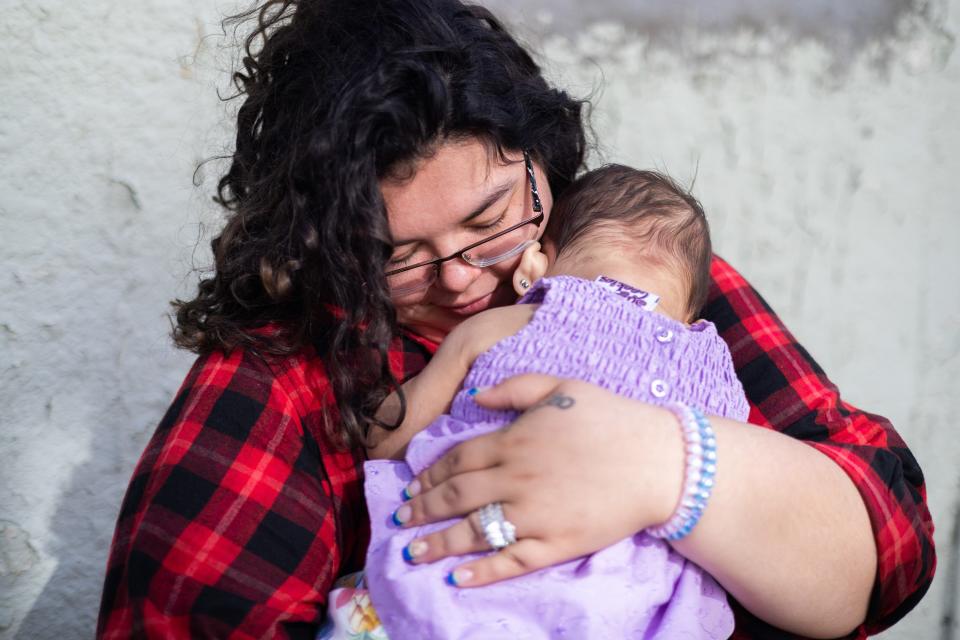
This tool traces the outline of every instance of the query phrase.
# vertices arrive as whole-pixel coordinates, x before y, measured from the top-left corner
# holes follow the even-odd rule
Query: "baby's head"
[[[703,210],[695,198],[668,177],[653,171],[642,171],[619,165],[609,165],[586,173],[565,190],[553,207],[543,240],[544,250],[549,262],[546,275],[568,274],[591,278],[603,274],[661,295],[663,305],[669,302],[677,319],[688,322],[694,319],[705,304],[710,283],[711,244],[708,225]]]

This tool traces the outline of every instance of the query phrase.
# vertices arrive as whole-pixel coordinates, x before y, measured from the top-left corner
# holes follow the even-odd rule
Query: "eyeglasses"
[[[488,267],[518,255],[535,242],[525,227],[531,224],[538,228],[544,217],[532,162],[528,152],[524,151],[524,161],[532,198],[532,208],[535,215],[480,241],[463,248],[449,256],[419,263],[386,272],[388,286],[393,297],[399,297],[425,290],[437,280],[443,263],[458,258],[475,267]]]

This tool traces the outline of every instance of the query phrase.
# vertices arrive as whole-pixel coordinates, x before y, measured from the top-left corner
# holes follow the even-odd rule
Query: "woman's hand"
[[[397,517],[408,527],[472,513],[470,517],[444,530],[415,541],[410,547],[415,562],[430,562],[445,557],[489,549],[474,511],[486,504],[501,501],[506,518],[516,525],[518,542],[497,553],[460,566],[452,577],[458,586],[478,586],[517,576],[591,553],[667,519],[678,501],[682,481],[683,443],[674,418],[668,411],[615,395],[594,385],[542,375],[519,376],[477,395],[476,402],[489,408],[523,410],[524,414],[509,427],[459,445],[414,480],[408,491],[415,496],[398,510]]]
[[[448,528],[411,543],[407,550],[417,563],[488,549],[475,511],[490,502],[503,502],[504,516],[516,525],[518,542],[478,560],[465,563],[452,572],[456,586],[481,586],[589,554],[669,518],[679,499],[683,472],[683,442],[675,418],[668,411],[617,396],[590,384],[538,375],[516,377],[478,395],[477,402],[492,408],[515,408],[526,412],[509,427],[459,445],[415,479],[408,491],[416,496],[397,510],[396,518],[408,526],[470,515]],[[845,636],[864,620],[876,573],[876,551],[866,508],[853,482],[836,463],[815,448],[779,432],[711,416],[718,443],[719,469],[709,507],[690,536],[672,544],[678,552],[704,569],[754,615],[778,628],[815,639]]]

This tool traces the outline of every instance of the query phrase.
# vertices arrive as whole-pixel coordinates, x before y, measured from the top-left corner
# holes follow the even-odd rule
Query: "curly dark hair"
[[[201,354],[244,347],[260,354],[287,355],[315,345],[329,376],[337,410],[328,412],[328,426],[345,446],[359,446],[381,400],[399,384],[390,370],[386,351],[398,334],[397,320],[383,273],[393,248],[378,180],[409,169],[445,139],[476,135],[501,151],[527,149],[545,169],[552,192],[561,193],[583,165],[586,143],[582,112],[585,104],[548,85],[531,56],[487,9],[453,0],[268,0],[256,8],[226,20],[237,28],[252,28],[243,45],[242,69],[234,74],[234,83],[243,102],[238,112],[235,148],[228,172],[219,180],[217,202],[229,211],[225,227],[212,242],[214,272],[201,280],[194,300],[175,300],[175,344]]]

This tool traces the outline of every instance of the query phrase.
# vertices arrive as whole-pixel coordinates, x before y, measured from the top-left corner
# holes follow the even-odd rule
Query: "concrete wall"
[[[956,593],[958,475],[955,467],[960,447],[950,433],[959,413],[960,337],[958,182],[960,67],[952,36],[960,29],[960,1],[695,0],[650,2],[529,0],[521,4],[492,0],[540,51],[551,75],[578,95],[594,91],[600,159],[660,168],[692,181],[711,218],[718,250],[749,276],[852,401],[892,418],[926,470],[941,562],[935,586],[919,607],[884,638],[952,638],[956,632]],[[169,347],[166,301],[193,288],[192,265],[205,265],[209,226],[218,224],[206,188],[193,189],[191,175],[199,159],[222,152],[229,140],[229,117],[213,89],[224,86],[230,55],[216,35],[223,6],[186,0],[145,0],[138,2],[37,0],[7,3],[0,37],[0,300],[0,638],[78,638],[91,636],[107,548],[123,489],[145,442],[191,361]]]

